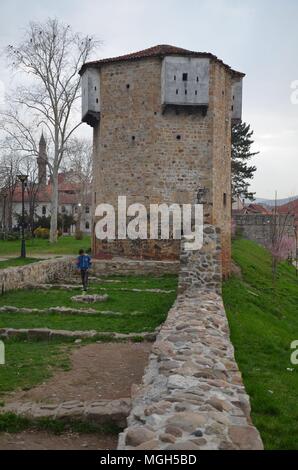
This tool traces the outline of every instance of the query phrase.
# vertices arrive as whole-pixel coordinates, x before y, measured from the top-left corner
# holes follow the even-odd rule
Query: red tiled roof
[[[59,204],[78,204],[79,200],[78,195],[78,185],[71,185],[69,182],[67,185],[62,183],[63,184],[59,184]],[[40,187],[37,193],[36,199],[37,203],[49,203],[51,200],[52,187],[50,183],[44,187]],[[14,203],[22,203],[22,192],[21,185],[17,185],[17,186],[14,192],[13,199]],[[24,201],[27,202],[29,201],[28,193],[25,190],[24,197]],[[86,203],[91,204],[91,195],[88,195]],[[66,192],[65,186],[69,190],[76,191],[72,194]]]
[[[260,204],[254,203],[250,204],[248,204],[250,205],[246,208],[248,213],[250,213],[269,214],[270,212],[265,207]]]
[[[294,213],[298,215],[298,199],[293,199],[295,200],[290,201],[287,203],[277,207],[278,212],[285,213]]]
[[[244,77],[245,74],[234,70],[229,66],[219,59],[214,55],[210,53],[204,52],[199,52],[193,51],[178,47],[169,45],[157,45],[152,47],[136,52],[131,53],[120,56],[93,61],[85,63],[82,67],[79,73],[82,74],[87,67],[91,67],[100,68],[100,66],[107,63],[129,61],[134,60],[138,60],[151,57],[162,57],[170,55],[180,55],[193,57],[200,58],[208,58],[217,62],[221,64],[228,69],[231,73],[240,77]]]
[[[50,202],[51,196],[51,188],[49,184],[48,186],[40,188],[37,195],[37,201],[40,202]],[[17,185],[13,194],[12,202],[16,203],[21,203],[22,201],[22,190],[21,185]],[[29,202],[27,201],[29,200],[27,191],[25,189],[24,198],[25,202]]]
[[[290,201],[283,205],[277,207],[277,212],[283,214],[287,214],[294,215],[295,219],[295,224],[298,228],[298,199],[297,199]]]

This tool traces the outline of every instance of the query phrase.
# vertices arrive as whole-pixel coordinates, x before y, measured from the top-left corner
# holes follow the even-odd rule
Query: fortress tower
[[[227,276],[230,271],[231,243],[231,120],[241,119],[243,74],[233,70],[212,54],[195,52],[171,46],[162,45],[124,56],[90,62],[82,66],[82,120],[94,128],[94,181],[93,204],[110,203],[117,207],[118,195],[126,195],[129,203],[138,202],[147,205],[154,203],[192,203],[203,202],[205,221],[219,227],[221,231],[223,272]],[[93,254],[104,251],[119,255],[163,259],[175,259],[178,255],[178,244],[153,240],[133,242],[128,240],[109,242],[100,242],[93,237]]]

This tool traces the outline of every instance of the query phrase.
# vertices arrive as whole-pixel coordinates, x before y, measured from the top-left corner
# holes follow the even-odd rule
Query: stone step
[[[68,420],[76,420],[83,421],[100,425],[114,424],[122,428],[126,427],[126,420],[131,408],[131,401],[128,397],[116,400],[98,400],[93,402],[81,401],[68,401],[57,404],[29,402],[10,402],[0,409],[0,413],[11,413],[34,420],[44,418],[49,418],[67,421]]]
[[[57,284],[47,284],[49,283],[42,284],[27,283],[24,287],[25,289],[40,290],[50,290],[54,289],[59,290],[82,290],[82,286],[80,282],[80,284],[65,284],[61,283]]]
[[[9,328],[0,328],[0,338],[9,338],[26,336],[29,340],[33,339],[46,340],[54,339],[58,338],[63,339],[84,339],[100,337],[105,337],[117,340],[130,340],[136,337],[139,337],[146,341],[154,342],[156,338],[157,330],[153,332],[131,333],[128,334],[111,332],[102,332],[94,330],[77,331],[63,330],[59,330],[44,328],[19,329]]]
[[[108,310],[104,311],[100,311],[93,308],[76,308],[60,306],[47,308],[46,309],[30,308],[18,307],[7,305],[3,305],[5,306],[0,307],[0,313],[10,313],[15,314],[13,313],[30,314],[53,314],[70,315],[92,315],[117,316],[121,316],[124,314],[121,312],[117,312]]]

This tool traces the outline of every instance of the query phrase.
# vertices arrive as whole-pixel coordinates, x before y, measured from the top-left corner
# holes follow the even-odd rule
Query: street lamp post
[[[26,252],[25,233],[24,229],[25,227],[25,200],[24,202],[25,187],[28,177],[28,175],[22,174],[18,176],[18,180],[19,179],[22,185],[22,215],[21,234],[21,258],[26,258]]]
[[[3,235],[4,241],[6,238],[6,202],[8,194],[7,193],[5,189],[3,189],[1,193],[1,195],[3,199],[3,206],[2,221],[2,225]]]

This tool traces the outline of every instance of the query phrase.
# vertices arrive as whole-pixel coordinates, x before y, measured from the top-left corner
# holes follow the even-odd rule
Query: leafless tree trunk
[[[35,159],[29,158],[22,162],[24,173],[28,175],[28,179],[26,187],[26,191],[28,199],[29,210],[28,211],[30,229],[33,234],[37,203],[37,199],[40,188],[40,183],[38,179],[38,171]]]
[[[76,233],[80,231],[82,217],[82,213],[87,205],[90,206],[92,178],[92,145],[90,141],[86,139],[73,138],[68,148],[66,156],[66,160],[70,173],[69,181],[76,187],[76,189],[78,200],[77,210]]]
[[[10,139],[11,146],[19,152],[37,156],[36,141],[36,129],[40,126],[46,130],[48,141],[48,164],[52,186],[50,242],[55,242],[57,238],[58,188],[58,173],[69,141],[80,124],[75,118],[77,101],[79,97],[80,83],[78,72],[84,62],[88,60],[97,42],[91,37],[86,37],[72,31],[69,25],[65,25],[54,19],[49,19],[44,23],[31,22],[21,43],[16,47],[9,45],[6,50],[9,61],[13,69],[18,70],[28,75],[32,80],[28,86],[19,87],[10,98],[11,108],[3,112],[0,127],[5,130]],[[29,114],[32,119],[27,119]]]
[[[13,211],[13,199],[14,195],[18,182],[17,176],[19,172],[21,159],[11,154],[2,154],[0,161],[0,171],[1,191],[2,195],[5,199],[5,219],[4,223],[10,231],[12,229]]]
[[[289,243],[287,239],[288,235],[287,230],[290,220],[293,216],[290,211],[279,213],[277,205],[277,194],[275,194],[275,203],[273,212],[270,223],[270,239],[268,244],[268,248],[271,253],[272,259],[272,274],[274,294],[275,295],[278,262],[283,259],[285,255],[284,251],[290,247]],[[294,225],[293,228],[294,231]]]

